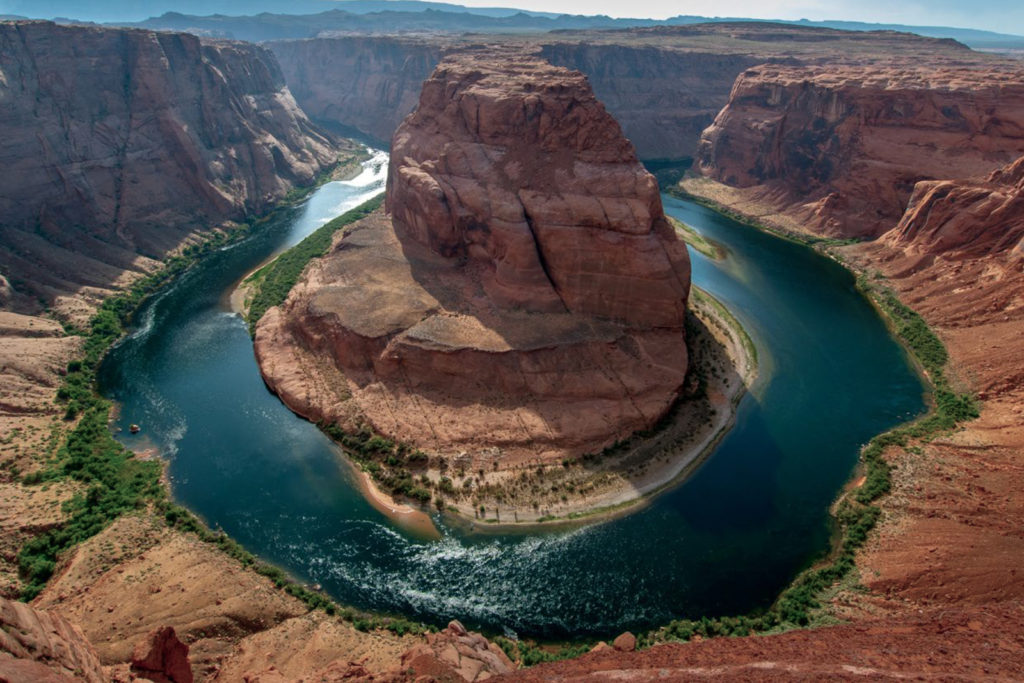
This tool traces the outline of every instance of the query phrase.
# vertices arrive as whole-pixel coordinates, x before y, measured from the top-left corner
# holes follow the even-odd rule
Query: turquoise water
[[[353,485],[352,470],[319,430],[291,413],[263,386],[244,323],[225,308],[225,294],[241,276],[284,244],[290,244],[379,189],[384,171],[380,157],[357,181],[324,185],[307,203],[247,241],[212,255],[139,312],[139,329],[111,352],[101,370],[102,391],[122,404],[119,438],[132,448],[156,447],[168,459],[174,497],[257,554],[322,587],[342,603],[407,615],[440,624],[457,617],[472,626],[535,636],[605,635],[655,625],[676,617],[739,613],[767,605],[800,569],[828,546],[828,506],[852,472],[860,446],[873,435],[923,411],[922,386],[900,349],[844,269],[807,249],[761,233],[691,203],[665,197],[666,210],[727,247],[728,258],[715,264],[694,253],[694,282],[724,302],[745,325],[758,345],[762,375],[738,407],[736,426],[692,477],[638,512],[621,519],[569,531],[497,535],[473,534],[437,519],[443,539],[429,542],[408,536],[368,505]],[[142,434],[130,436],[125,428],[132,421],[143,426]]]

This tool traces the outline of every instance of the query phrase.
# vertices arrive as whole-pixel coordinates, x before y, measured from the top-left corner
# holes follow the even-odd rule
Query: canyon
[[[16,301],[31,310],[39,299],[70,314],[77,301],[92,305],[154,267],[198,230],[263,214],[295,187],[307,186],[339,160],[338,141],[309,122],[294,101],[272,56],[261,48],[247,44],[206,42],[192,36],[144,31],[64,27],[44,22],[0,23],[0,53],[3,57],[1,125],[7,134],[1,161],[7,170],[0,182],[0,210],[4,215],[0,267],[16,290]]]
[[[357,432],[361,422],[387,437],[427,451],[499,471],[521,462],[549,463],[598,451],[660,420],[679,395],[688,368],[684,328],[690,273],[686,249],[663,214],[656,180],[640,166],[631,145],[580,75],[511,51],[501,54],[465,53],[445,59],[424,84],[419,106],[394,133],[386,210],[348,228],[325,258],[310,265],[282,308],[269,310],[256,328],[255,349],[267,384],[301,415]],[[324,377],[306,376],[325,361],[335,369]],[[311,386],[334,389],[314,394]]]
[[[1010,62],[989,65],[929,66],[866,65],[817,67],[761,66],[744,72],[736,81],[728,103],[702,135],[696,165],[701,174],[737,190],[745,202],[758,206],[758,214],[813,233],[840,238],[874,239],[898,222],[918,181],[944,178],[952,168],[965,177],[984,175],[1024,153],[1024,69]]]
[[[420,85],[442,57],[480,43],[532,50],[553,64],[581,71],[636,147],[640,159],[688,160],[696,155],[701,133],[728,102],[733,85],[740,73],[759,64],[809,65],[870,63],[880,61],[987,64],[1001,60],[976,53],[953,41],[882,32],[855,33],[819,28],[749,23],[738,23],[600,31],[561,31],[549,34],[325,37],[297,40],[275,40],[264,44],[279,60],[286,79],[301,107],[317,122],[339,124],[385,142],[418,101]]]
[[[1021,556],[1024,371],[1021,183],[1024,117],[1020,64],[971,52],[952,42],[886,34],[850,35],[817,29],[737,25],[491,38],[583,72],[644,159],[696,157],[695,171],[680,188],[784,231],[865,242],[835,248],[836,257],[891,288],[930,323],[948,347],[957,383],[981,399],[981,418],[911,451],[892,449],[893,492],[882,500],[883,522],[858,557],[857,588],[840,587],[827,603],[828,614],[852,624],[771,636],[663,646],[637,653],[599,651],[573,662],[548,664],[516,676],[648,680],[660,675],[779,676],[1019,676],[1024,667]],[[289,95],[314,119],[387,140],[418,100],[421,83],[443,57],[466,50],[472,39],[330,38],[272,43],[265,49],[174,34],[0,23],[3,74],[4,130],[15,130],[0,189],[3,212],[0,299],[5,308],[39,314],[41,296],[63,319],[82,322],[100,299],[156,267],[158,259],[194,239],[196,229],[257,214],[334,163],[340,142],[308,120]],[[128,666],[133,646],[158,627],[173,624],[190,647],[193,667],[204,680],[288,680],[326,671],[357,677],[397,669],[404,653],[427,642],[382,631],[364,633],[307,607],[198,538],[145,515],[125,517],[63,559],[57,576],[34,606],[59,610],[79,625],[103,664]],[[23,487],[18,474],[35,469],[54,451],[58,378],[82,344],[53,319],[1,312],[3,363],[2,571],[6,596],[17,591],[15,556],[24,540],[63,521],[60,504],[79,492],[74,484]],[[439,200],[471,155],[425,172],[418,149],[410,149],[407,195],[452,228],[439,243],[406,216],[406,241],[362,243],[359,236],[390,227],[380,215],[336,245],[336,252],[377,249],[387,259],[409,249],[447,267],[437,251],[465,252],[488,278],[497,261],[485,242],[466,240]],[[446,634],[492,664],[497,654],[455,626]],[[71,67],[76,48],[102,55],[104,69]],[[533,273],[503,293],[546,291],[532,260]],[[289,304],[294,306],[329,268],[313,267]],[[85,102],[87,126],[79,128],[67,102]],[[283,322],[277,312],[263,323],[265,336]],[[41,137],[32,132],[38,114],[49,122]],[[530,295],[519,303],[557,299]],[[232,108],[209,105],[226,97]],[[286,382],[275,385],[288,401]]]

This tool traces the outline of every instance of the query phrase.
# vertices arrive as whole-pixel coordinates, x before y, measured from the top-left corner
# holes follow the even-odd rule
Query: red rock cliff
[[[832,66],[825,68],[762,66],[744,72],[736,81],[728,104],[702,136],[698,165],[704,176],[741,189],[767,207],[796,219],[806,228],[832,236],[874,238],[897,223],[917,182],[935,178],[983,176],[1024,153],[1024,74],[1018,68],[980,63],[968,66]]]
[[[958,180],[922,181],[916,185],[907,209],[898,225],[884,236],[883,241],[888,245],[915,254],[941,254],[951,258],[964,259],[998,256],[1024,257],[1024,156],[1011,164],[994,172],[984,181]]]
[[[270,42],[266,44],[278,59],[289,88],[306,113],[315,120],[348,126],[381,141],[390,140],[398,126],[416,105],[423,80],[428,77],[447,49],[442,41],[429,41],[389,36],[344,36],[346,37]]]
[[[325,258],[311,264],[281,310],[272,308],[257,326],[256,350],[266,382],[295,410],[311,419],[353,424],[365,419],[378,431],[443,454],[486,453],[501,463],[593,452],[655,422],[671,406],[685,378],[687,359],[683,330],[690,275],[686,250],[665,222],[656,183],[637,161],[633,148],[593,94],[584,77],[528,56],[459,54],[443,62],[425,84],[419,106],[394,136],[387,205],[391,216],[376,214],[356,225]]]
[[[961,63],[986,59],[955,42],[887,31],[863,32],[777,24],[728,22],[718,24],[593,31],[563,31],[525,36],[488,35],[490,45],[513,44],[533,52],[553,64],[585,73],[598,97],[618,121],[642,159],[682,159],[695,156],[700,135],[727,102],[736,77],[749,67],[764,63],[809,64],[850,63],[859,59],[892,60],[912,64],[942,60]],[[266,42],[280,61],[286,80],[300,105],[315,120],[350,127],[381,140],[389,140],[405,116],[417,105],[421,84],[443,56],[468,49],[481,40],[480,34],[461,36],[453,33],[429,36],[350,36]]]
[[[616,122],[595,97],[582,74],[561,69],[531,57],[523,58],[498,71],[490,61],[469,57],[443,63],[424,84],[419,106],[395,133],[388,182],[388,208],[399,231],[445,257],[467,259],[480,267],[483,287],[496,304],[533,311],[582,313],[639,325],[674,327],[682,325],[689,285],[689,266],[686,250],[664,218],[656,180],[644,170]]]
[[[0,22],[0,129],[4,130],[0,180],[0,267],[18,289],[48,299],[89,286],[103,290],[119,283],[125,270],[147,269],[146,258],[160,258],[194,231],[263,211],[297,185],[307,184],[339,155],[335,141],[314,127],[296,105],[270,52],[242,43],[207,42],[190,35],[133,30],[59,26],[45,22]]]

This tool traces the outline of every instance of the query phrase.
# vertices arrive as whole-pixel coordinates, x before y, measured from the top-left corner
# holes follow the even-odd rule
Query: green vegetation
[[[330,437],[342,446],[348,455],[389,494],[404,497],[424,505],[430,503],[433,498],[432,489],[440,491],[434,505],[444,506],[445,500],[442,494],[456,492],[452,483],[447,477],[436,484],[423,476],[416,478],[411,469],[424,469],[429,464],[429,456],[406,443],[396,442],[377,434],[366,425],[353,432],[347,432],[336,424],[327,424],[322,422],[317,425]]]
[[[325,254],[329,248],[335,233],[346,226],[368,215],[381,206],[385,195],[381,194],[376,197],[349,211],[322,226],[298,244],[253,274],[246,282],[252,286],[254,292],[247,317],[250,328],[250,333],[254,333],[255,325],[268,309],[283,303],[309,261]]]
[[[716,260],[723,258],[724,252],[723,248],[719,245],[707,239],[701,235],[693,228],[682,221],[671,216],[667,216],[670,223],[684,242],[700,253],[709,258]]]
[[[53,573],[59,554],[99,533],[115,519],[126,512],[144,507],[149,501],[161,499],[165,494],[159,480],[161,469],[159,463],[139,461],[111,437],[107,423],[110,404],[96,397],[85,409],[82,417],[59,452],[57,460],[50,468],[34,473],[25,479],[27,484],[62,478],[69,478],[86,486],[85,493],[75,496],[63,506],[69,518],[64,524],[30,540],[24,545],[18,555],[19,571],[24,583],[21,597],[26,600],[34,598],[43,588]]]
[[[63,382],[57,393],[57,401],[66,405],[64,419],[71,421],[79,417],[53,462],[22,479],[26,485],[64,479],[82,483],[86,492],[75,496],[63,506],[68,518],[65,523],[26,542],[18,554],[19,572],[24,583],[21,598],[30,600],[42,590],[54,571],[59,554],[97,534],[123,513],[146,507],[151,502],[163,500],[165,493],[160,481],[160,463],[139,461],[110,435],[108,424],[110,405],[95,391],[95,373],[106,350],[122,335],[132,313],[145,298],[185,270],[201,256],[247,234],[250,226],[246,225],[235,230],[216,232],[200,244],[192,245],[166,261],[164,268],[139,280],[128,292],[106,299],[90,322],[81,358],[70,362]]]
[[[492,639],[506,654],[513,662],[517,662],[524,667],[528,667],[541,663],[575,658],[587,653],[593,647],[593,643],[585,642],[545,647],[543,648],[532,642],[512,640],[503,636],[497,636]]]

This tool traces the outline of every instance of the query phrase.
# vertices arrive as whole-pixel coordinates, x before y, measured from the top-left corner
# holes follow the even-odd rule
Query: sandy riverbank
[[[397,502],[394,498],[378,488],[370,476],[365,472],[354,470],[356,484],[361,492],[374,509],[387,517],[398,526],[418,537],[430,540],[439,540],[441,535],[430,516],[422,510],[407,504]]]

